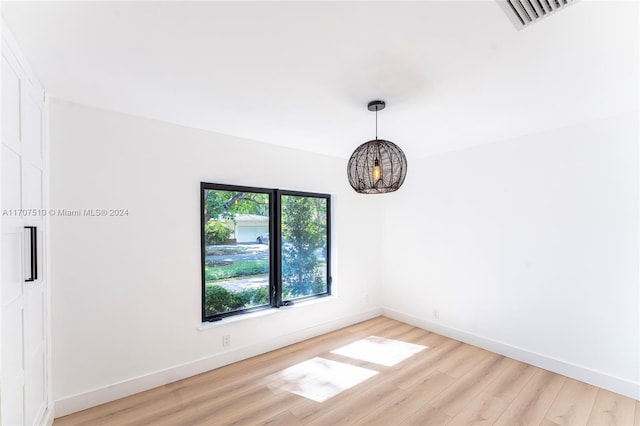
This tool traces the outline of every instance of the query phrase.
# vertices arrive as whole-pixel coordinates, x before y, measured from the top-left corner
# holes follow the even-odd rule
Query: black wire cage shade
[[[349,160],[347,170],[349,183],[356,192],[367,194],[389,193],[398,190],[404,182],[407,171],[407,159],[402,150],[395,144],[389,140],[377,139],[377,111],[383,109],[386,104],[382,101],[373,101],[368,104],[368,110],[376,112],[376,138],[362,144],[354,151]]]
[[[364,143],[355,150],[348,163],[348,178],[351,185],[356,192],[370,194],[394,192],[399,189],[405,179],[407,171],[407,161],[404,153],[395,143],[385,140],[375,139]]]

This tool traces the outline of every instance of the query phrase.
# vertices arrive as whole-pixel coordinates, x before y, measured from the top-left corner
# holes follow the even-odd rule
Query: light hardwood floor
[[[427,425],[607,425],[640,426],[640,402],[560,375],[556,374],[384,317],[380,317],[218,369],[54,420],[54,426],[77,425],[287,425]],[[313,381],[313,371],[287,378],[282,370],[313,359],[318,366],[335,365],[324,360],[368,370],[376,374],[320,403],[283,389],[285,382],[295,392],[336,392],[341,385],[330,381]],[[330,352],[369,336],[377,336],[425,346],[422,350],[392,367]]]

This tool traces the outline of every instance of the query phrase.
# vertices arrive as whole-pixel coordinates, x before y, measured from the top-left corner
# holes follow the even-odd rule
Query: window
[[[215,321],[228,316],[292,304],[298,301],[330,295],[331,291],[330,260],[330,195],[205,183],[201,183],[202,299],[202,321]]]

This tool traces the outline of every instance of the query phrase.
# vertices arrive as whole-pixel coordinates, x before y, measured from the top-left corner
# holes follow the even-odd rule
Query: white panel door
[[[2,100],[1,201],[2,215],[0,223],[0,251],[2,255],[0,293],[1,348],[0,353],[0,425],[32,425],[41,423],[48,404],[47,306],[45,270],[46,224],[43,210],[46,206],[45,200],[46,176],[44,119],[44,104],[42,91],[30,81],[3,38],[2,49]]]
[[[24,239],[24,230],[19,212],[22,207],[22,156],[20,107],[21,91],[21,70],[14,57],[5,53],[3,48],[2,67],[2,167],[1,185],[3,214],[1,219],[2,267],[0,290],[1,333],[2,339],[0,356],[1,364],[1,425],[25,425],[25,374],[24,331],[26,298],[23,261]]]
[[[29,252],[25,257],[28,269],[32,260],[36,267],[36,279],[26,283],[25,340],[25,422],[30,425],[36,423],[44,413],[47,401],[46,350],[46,310],[44,269],[45,225],[45,217],[40,212],[23,216],[23,225],[36,227],[35,235],[36,249],[34,260]],[[23,182],[22,193],[23,207],[29,211],[42,212],[44,205],[44,166],[43,157],[44,135],[42,131],[43,115],[43,94],[28,83],[24,85],[26,89],[24,107],[22,111],[24,119],[23,132]],[[33,272],[27,269],[26,275],[31,276]]]
[[[2,99],[1,103],[2,115],[2,143],[20,152],[21,127],[20,112],[21,106],[20,101],[21,95],[20,80],[21,70],[14,56],[7,52],[7,54],[2,56]],[[6,52],[5,45],[3,42],[3,52]]]

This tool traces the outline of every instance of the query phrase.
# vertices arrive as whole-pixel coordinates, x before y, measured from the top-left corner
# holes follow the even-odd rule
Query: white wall
[[[53,209],[73,209],[126,208],[128,217],[54,217],[51,221],[53,380],[57,416],[240,359],[380,314],[378,266],[379,226],[374,214],[383,199],[355,194],[347,184],[345,160],[311,154],[58,101],[51,102],[51,200]],[[256,318],[216,325],[211,329],[199,330],[201,309],[199,181],[334,193],[334,287],[339,297],[295,307]],[[232,347],[221,348],[221,335],[231,333]]]
[[[637,113],[423,159],[411,164],[404,189],[388,196],[383,233],[383,312],[389,315],[638,398],[640,349],[639,309],[638,117]],[[434,317],[434,309],[439,310],[439,320]]]

